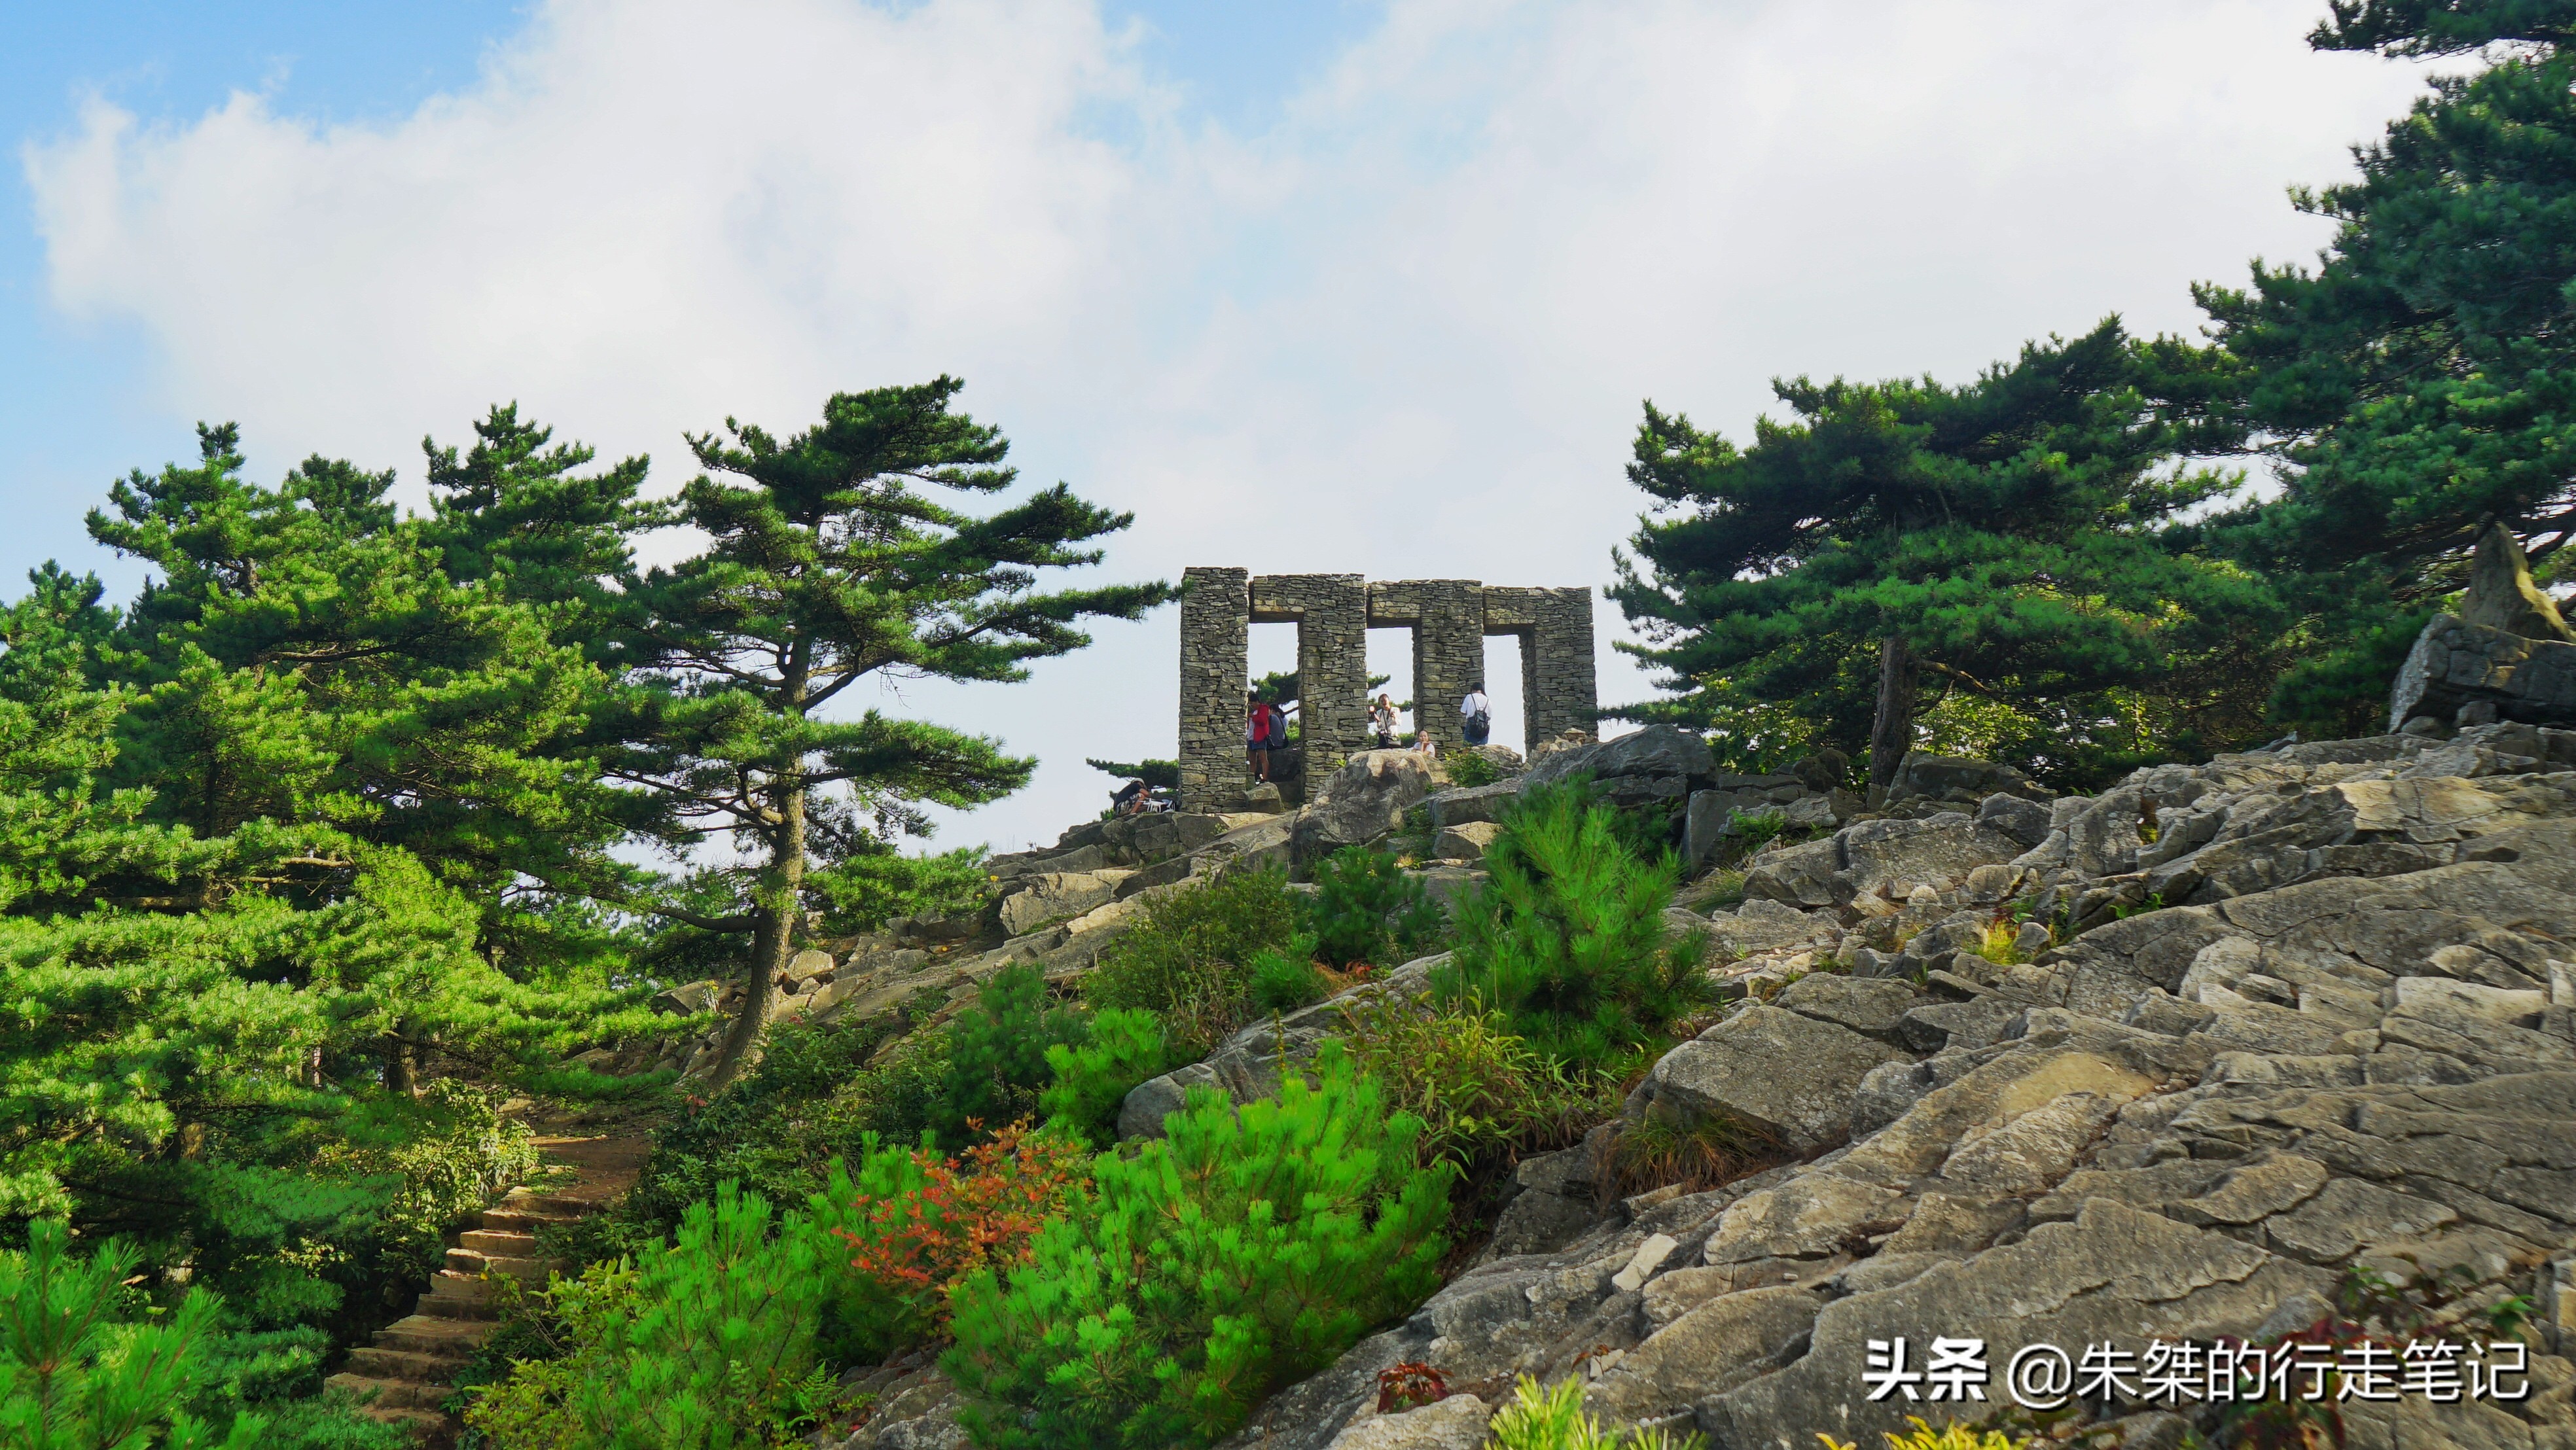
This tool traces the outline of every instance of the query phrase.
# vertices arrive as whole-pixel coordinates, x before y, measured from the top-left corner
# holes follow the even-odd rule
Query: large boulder
[[[1012,878],[1010,894],[1002,897],[995,907],[996,919],[1006,937],[1017,937],[1051,923],[1075,918],[1111,901],[1118,893],[1118,886],[1133,874],[1120,869],[1089,872],[1036,872]]]
[[[1990,762],[1907,751],[1885,796],[1889,811],[1943,806],[1974,810],[1987,796],[2001,792],[2040,802],[2051,801],[2055,794],[2012,767]]]
[[[1767,900],[1805,909],[1840,906],[1849,896],[1841,890],[1839,850],[1836,841],[1829,839],[1772,851],[1757,858],[1745,877],[1744,890],[1748,899]]]
[[[1599,782],[1660,779],[1681,782],[1710,776],[1714,770],[1713,756],[1702,738],[1670,725],[1654,725],[1614,740],[1545,754],[1532,764],[1526,779],[1530,785],[1554,784],[1578,775],[1587,775]],[[1686,792],[1686,787],[1668,793],[1678,796]]]
[[[1372,843],[1400,827],[1405,810],[1427,798],[1433,781],[1431,759],[1416,751],[1363,751],[1330,776],[1297,818],[1290,837],[1291,863],[1301,870],[1344,846]]]
[[[2012,861],[2026,849],[2023,843],[1995,827],[1954,812],[1943,812],[1921,820],[1888,819],[1858,822],[1836,836],[1841,869],[1849,888],[1844,897],[1868,891],[1901,899],[1913,886],[1930,884],[1938,889],[1963,883],[1975,867]]]
[[[2576,725],[2576,644],[2533,639],[2443,614],[2428,623],[2398,673],[2390,694],[2389,725],[2392,730],[2404,729],[2411,719],[2428,718],[2445,723],[2460,717],[2463,710],[2487,712],[2486,718],[2550,725]]]
[[[1727,1117],[1771,1133],[1796,1150],[1810,1152],[1834,1146],[1848,1137],[1855,1091],[1864,1077],[1883,1063],[1909,1059],[1905,1052],[1839,1025],[1775,1007],[1752,1004],[1660,1060],[1647,1079],[1655,1111],[1685,1117]]]
[[[1426,799],[1432,826],[1438,829],[1483,822],[1497,822],[1519,799],[1524,783],[1516,778],[1480,786],[1445,789],[1432,794]]]
[[[1131,866],[1153,863],[1200,848],[1225,834],[1229,827],[1223,815],[1156,813],[1115,819],[1104,824],[1102,842],[1114,864]]]

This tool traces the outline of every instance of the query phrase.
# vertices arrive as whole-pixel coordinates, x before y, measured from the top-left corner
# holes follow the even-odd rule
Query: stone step
[[[494,1288],[479,1277],[442,1269],[431,1276],[430,1290],[419,1297],[416,1307],[417,1314],[450,1318],[488,1320],[497,1318]]]
[[[537,1240],[531,1232],[473,1229],[460,1233],[458,1246],[488,1254],[516,1257],[535,1257],[537,1253]]]
[[[351,1351],[347,1361],[347,1372],[364,1377],[444,1385],[452,1383],[455,1373],[471,1363],[470,1357],[448,1357],[375,1345],[358,1347]]]
[[[562,1267],[560,1260],[526,1257],[514,1257],[490,1255],[471,1248],[451,1248],[446,1251],[445,1264],[448,1270],[467,1275],[500,1274],[524,1281],[543,1283],[550,1271]]]
[[[448,1386],[400,1379],[381,1379],[343,1371],[328,1377],[325,1385],[345,1390],[363,1400],[373,1395],[371,1403],[376,1408],[422,1410],[437,1414],[439,1405],[453,1392]]]
[[[470,1358],[492,1331],[490,1322],[483,1320],[416,1314],[401,1319],[374,1334],[374,1345],[385,1349],[462,1362]]]
[[[484,1210],[487,1217],[495,1211],[544,1214],[576,1219],[602,1211],[607,1205],[607,1196],[565,1193],[521,1188],[512,1190],[492,1209]]]
[[[488,1231],[527,1234],[544,1225],[559,1225],[577,1222],[588,1215],[580,1213],[559,1213],[516,1208],[497,1207],[481,1211],[480,1220],[482,1228]]]

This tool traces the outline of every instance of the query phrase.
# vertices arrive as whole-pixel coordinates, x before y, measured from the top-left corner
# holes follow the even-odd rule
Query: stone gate
[[[1186,812],[1220,808],[1249,781],[1241,743],[1252,623],[1293,623],[1298,627],[1301,732],[1311,781],[1368,745],[1366,629],[1403,626],[1412,630],[1414,719],[1443,747],[1463,743],[1457,703],[1483,675],[1483,640],[1499,634],[1520,638],[1527,736],[1533,743],[1572,728],[1592,734],[1596,707],[1590,589],[1489,587],[1473,580],[1366,581],[1361,575],[1251,575],[1242,568],[1187,568],[1181,612],[1179,765],[1181,806]]]

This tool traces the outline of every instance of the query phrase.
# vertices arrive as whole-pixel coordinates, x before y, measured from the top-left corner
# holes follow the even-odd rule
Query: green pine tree
[[[613,777],[659,801],[675,844],[727,832],[753,864],[731,873],[739,909],[721,913],[657,907],[698,928],[746,937],[744,1006],[726,1039],[715,1078],[729,1082],[762,1032],[818,866],[878,853],[894,835],[928,833],[923,805],[976,806],[1020,787],[1035,764],[982,737],[869,711],[835,719],[833,702],[869,678],[1025,679],[1028,661],[1068,653],[1090,642],[1076,622],[1088,617],[1132,619],[1172,596],[1162,583],[1041,591],[1041,571],[1097,563],[1097,541],[1131,521],[1079,499],[1061,484],[980,517],[942,503],[939,492],[995,496],[1016,482],[1001,432],[950,409],[961,383],[943,376],[927,384],[834,395],[817,426],[785,438],[728,419],[726,432],[689,439],[704,472],[687,486],[662,518],[703,531],[704,551],[638,581],[638,627],[652,652],[650,682],[630,692],[618,727],[630,745],[609,763]]]
[[[2337,232],[2315,268],[2255,264],[2250,286],[2196,288],[2227,351],[2253,366],[2245,413],[2286,467],[2282,497],[2212,521],[2210,540],[2275,578],[2301,615],[2304,661],[2281,682],[2276,715],[2309,731],[2351,735],[2371,728],[2396,667],[2441,596],[2461,586],[2476,534],[2490,515],[2512,528],[2544,577],[2576,530],[2576,334],[2568,326],[2576,276],[2576,55],[2568,52],[2572,13],[2561,0],[2340,0],[2310,40],[2321,48],[2406,56],[2461,53],[2511,43],[2473,72],[2436,76],[2408,113],[2357,154],[2359,180],[2291,195],[2300,211],[2334,220]]]
[[[1612,595],[1649,636],[1634,652],[1664,670],[1679,699],[1637,713],[1717,724],[1741,701],[1795,703],[1828,742],[1853,750],[1853,728],[1866,719],[1870,784],[1883,789],[1912,745],[1924,678],[2023,716],[2056,708],[2078,729],[2119,728],[2125,712],[2109,693],[2169,678],[2187,651],[2221,651],[2265,618],[2264,591],[2242,573],[2166,547],[2158,528],[2234,485],[2218,472],[2173,467],[2178,455],[2210,451],[2230,438],[2206,405],[2225,382],[2218,362],[2180,343],[2132,341],[2114,318],[2075,340],[2033,344],[1970,384],[1774,382],[1796,421],[1761,420],[1746,450],[1648,404],[1629,474],[1670,517],[1645,521]],[[2024,730],[2061,775],[2073,761],[2061,731]]]

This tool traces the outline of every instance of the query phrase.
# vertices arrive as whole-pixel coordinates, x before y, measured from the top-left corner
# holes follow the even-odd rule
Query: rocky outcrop
[[[2392,732],[2416,728],[2415,721],[2466,726],[2502,721],[2576,726],[2576,637],[2552,599],[2536,587],[2517,539],[2501,522],[2490,522],[2481,533],[2458,615],[2438,615],[2425,627],[2392,685],[2388,727]]]
[[[2576,644],[2531,638],[2441,614],[2426,626],[2398,673],[2390,698],[2389,729],[2402,730],[2418,718],[2448,723],[2506,720],[2537,724],[2576,725]]]
[[[1233,1444],[1290,1450],[1409,1441],[1409,1416],[1373,1415],[1376,1371],[1419,1360],[1490,1403],[1519,1374],[1583,1380],[1588,1407],[1615,1423],[1700,1430],[1722,1449],[1810,1450],[1818,1430],[1858,1444],[1951,1404],[1868,1398],[1862,1374],[1901,1336],[1921,1364],[1934,1338],[1982,1338],[1995,1371],[2027,1343],[2258,1340],[2310,1324],[2357,1267],[2412,1287],[2422,1334],[2450,1324],[2477,1342],[2497,1337],[2484,1312],[2518,1295],[2541,1307],[2524,1339],[2533,1393],[2511,1403],[2343,1402],[2346,1444],[2566,1446],[2576,1433],[2576,847],[2576,750],[2555,731],[2505,727],[2296,746],[2141,772],[2097,797],[2046,801],[2009,789],[1764,854],[1749,875],[1766,893],[1709,919],[1712,970],[1751,1002],[1656,1064],[1625,1120],[1721,1115],[1778,1135],[1802,1160],[1711,1190],[1609,1198],[1618,1127],[1521,1164],[1488,1253],[1417,1312],[1266,1405]],[[2214,1426],[2168,1415],[2131,1433],[2169,1437]],[[2096,1413],[2147,1417],[2155,1407],[2118,1402]]]

